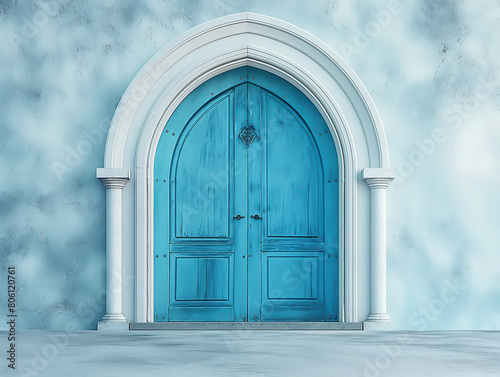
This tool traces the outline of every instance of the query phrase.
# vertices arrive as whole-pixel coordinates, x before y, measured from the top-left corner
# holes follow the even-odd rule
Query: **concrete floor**
[[[421,332],[325,331],[148,331],[106,332],[22,331],[17,334],[16,345],[16,371],[9,369],[4,356],[0,372],[0,376],[93,376],[288,376],[368,377],[389,376],[407,377],[418,376],[468,376],[472,377],[489,376],[500,376],[500,331],[437,331]],[[7,332],[0,333],[8,352]]]

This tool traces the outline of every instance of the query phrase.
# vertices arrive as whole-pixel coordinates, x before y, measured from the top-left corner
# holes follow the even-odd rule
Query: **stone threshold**
[[[363,322],[164,322],[142,323],[133,322],[129,324],[129,330],[183,330],[187,331],[194,330],[328,330],[332,331],[345,330],[363,330]]]

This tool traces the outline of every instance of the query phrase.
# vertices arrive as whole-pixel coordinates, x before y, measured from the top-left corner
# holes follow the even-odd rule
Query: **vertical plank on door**
[[[263,132],[261,111],[262,109],[262,89],[257,86],[248,84],[248,124],[254,127],[258,136],[252,144],[247,147],[248,153],[248,213],[249,217],[248,234],[248,269],[249,273],[248,292],[248,311],[249,321],[262,321],[261,311],[262,301],[261,293],[262,281],[262,271],[261,238],[263,220],[256,220],[250,217],[257,215],[264,218],[268,215],[262,211],[261,167],[262,165],[262,132]]]
[[[231,214],[232,218],[238,215],[246,216],[240,220],[233,219],[235,232],[234,239],[235,244],[234,248],[235,264],[235,279],[234,283],[235,291],[234,303],[235,307],[235,321],[248,321],[247,304],[248,278],[247,263],[248,263],[247,252],[248,233],[247,232],[249,217],[247,211],[247,188],[248,184],[247,167],[247,152],[246,147],[239,139],[238,135],[242,127],[245,127],[247,123],[247,109],[248,105],[247,92],[248,84],[243,84],[235,87],[235,103],[234,136],[232,142],[234,145],[234,193],[231,193],[234,204],[234,213]]]

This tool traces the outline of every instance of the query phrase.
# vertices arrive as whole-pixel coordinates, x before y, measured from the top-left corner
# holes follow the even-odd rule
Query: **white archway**
[[[211,21],[190,30],[174,40],[152,57],[136,76],[126,91],[114,115],[107,139],[104,166],[97,174],[108,190],[107,201],[107,314],[100,325],[103,329],[117,323],[153,321],[152,220],[152,178],[151,169],[157,144],[163,127],[177,106],[197,86],[220,73],[242,66],[251,66],[268,71],[288,81],[304,93],[319,110],[329,127],[339,154],[340,168],[344,180],[340,194],[341,230],[340,234],[341,250],[340,304],[341,322],[355,322],[362,320],[387,321],[385,298],[385,193],[388,185],[395,175],[388,168],[388,154],[385,136],[378,112],[368,92],[351,68],[329,47],[313,36],[294,26],[270,17],[248,13],[240,13]],[[122,279],[122,275],[134,277],[135,285],[128,279]],[[133,180],[134,184],[124,185],[127,179]]]

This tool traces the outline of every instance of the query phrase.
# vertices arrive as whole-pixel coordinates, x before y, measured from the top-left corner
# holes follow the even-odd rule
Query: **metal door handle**
[[[252,218],[256,220],[261,220],[264,218],[260,217],[257,213],[256,215],[251,215],[251,219]]]
[[[245,218],[245,216],[239,215],[235,216],[234,215],[233,219],[242,220],[240,219]]]

